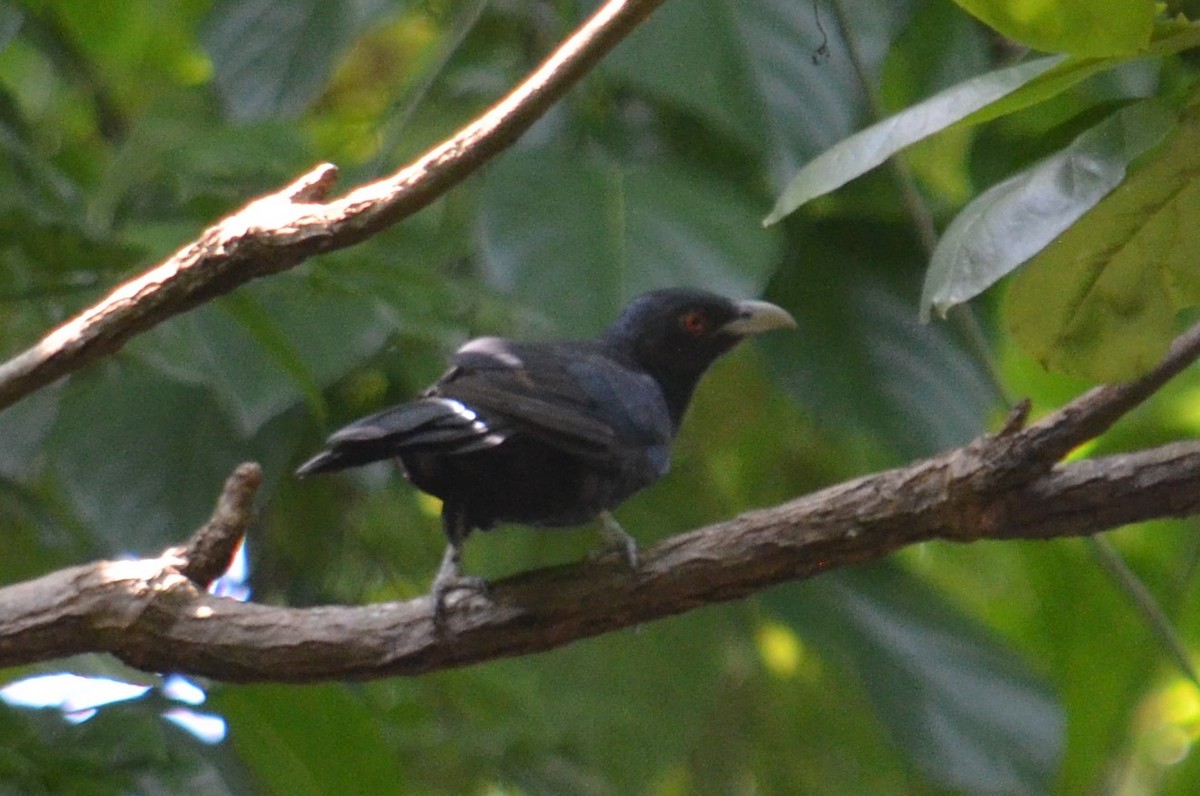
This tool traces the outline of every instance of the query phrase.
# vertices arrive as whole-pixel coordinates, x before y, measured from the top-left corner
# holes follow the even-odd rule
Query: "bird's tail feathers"
[[[508,431],[482,421],[475,413],[456,400],[437,397],[422,399],[366,417],[334,433],[327,442],[327,449],[301,465],[296,472],[297,477],[339,470],[402,456],[406,452],[437,450],[450,454],[462,454],[495,446],[504,440]]]
[[[323,451],[299,466],[295,471],[296,477],[301,478],[320,473],[339,470],[352,465],[336,452],[332,451]]]

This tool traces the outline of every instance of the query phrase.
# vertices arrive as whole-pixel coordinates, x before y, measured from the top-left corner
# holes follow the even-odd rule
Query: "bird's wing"
[[[297,471],[297,476],[333,471],[398,457],[405,453],[433,451],[449,454],[457,454],[494,447],[504,441],[512,430],[502,418],[495,418],[486,423],[472,410],[456,399],[430,396],[384,410],[360,419],[336,432],[327,439],[326,449],[300,466]]]
[[[424,451],[454,456],[494,447],[515,436],[531,437],[589,462],[606,466],[623,453],[634,449],[644,454],[651,470],[660,476],[667,471],[672,425],[661,392],[654,380],[621,364],[588,343],[519,344],[497,338],[481,338],[464,345],[455,356],[453,367],[418,399],[365,417],[335,432],[327,441],[327,450],[300,466],[299,475],[335,470]]]
[[[461,453],[495,446],[504,440],[511,431],[503,421],[486,423],[479,418],[478,414],[458,400],[442,397],[424,397],[417,400],[387,409],[354,422],[334,433],[329,439],[329,445],[347,447],[374,445],[384,454],[377,458],[389,458],[407,450],[439,450],[451,453]]]
[[[484,424],[499,422],[506,425],[509,433],[524,433],[585,459],[600,460],[609,458],[618,447],[642,447],[666,434],[665,442],[669,443],[670,427],[664,404],[653,381],[618,364],[588,344],[518,344],[498,338],[484,338],[467,343],[455,356],[455,367],[432,389],[435,395],[454,398],[478,412]],[[646,431],[645,412],[636,411],[641,404],[664,406],[656,418],[666,424],[661,434]],[[649,392],[642,401],[636,396]]]

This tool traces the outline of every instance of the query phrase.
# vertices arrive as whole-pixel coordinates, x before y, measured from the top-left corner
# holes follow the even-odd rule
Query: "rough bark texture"
[[[993,448],[1010,444],[1002,435],[908,466],[838,485],[794,501],[673,537],[648,550],[636,572],[613,558],[530,572],[495,583],[490,599],[470,594],[450,604],[444,626],[434,625],[430,598],[358,607],[280,608],[207,595],[185,575],[195,548],[180,548],[155,559],[101,562],[69,569],[0,590],[0,666],[22,664],[85,652],[108,651],[131,665],[154,671],[191,673],[229,681],[303,681],[407,675],[544,650],[580,639],[747,595],[781,582],[807,578],[832,569],[882,557],[906,545],[930,540],[1041,539],[1090,534],[1135,521],[1200,513],[1200,443],[1179,443],[1145,451],[1059,465],[1025,483],[988,494],[973,487],[994,470]],[[252,495],[234,475],[229,482],[242,493],[241,519],[205,525],[219,539],[206,544],[231,551],[245,529]]]

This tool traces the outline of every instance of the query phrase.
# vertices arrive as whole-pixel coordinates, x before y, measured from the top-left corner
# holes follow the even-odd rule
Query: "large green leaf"
[[[886,226],[857,223],[843,227],[828,225],[815,226],[798,245],[797,261],[780,270],[767,296],[792,310],[800,326],[798,333],[767,336],[762,342],[775,372],[792,395],[825,424],[862,431],[901,461],[962,444],[982,432],[996,399],[981,368],[944,328],[920,325],[911,308],[910,287],[887,275],[915,273],[922,256],[907,233]],[[891,259],[878,262],[878,251],[886,250]]]
[[[754,200],[681,165],[630,167],[570,156],[559,150],[526,151],[509,154],[488,172],[479,224],[480,251],[490,278],[497,286],[514,292],[572,335],[591,334],[606,326],[630,297],[653,288],[689,284],[732,295],[759,294],[776,264],[780,246],[779,235],[758,228]]]
[[[963,82],[844,139],[809,162],[792,177],[764,222],[769,225],[779,221],[812,199],[832,191],[881,164],[897,152],[955,123],[1022,86],[1060,63],[1060,57],[1048,57],[988,73]]]
[[[257,285],[172,321],[136,343],[133,352],[171,378],[211,389],[244,436],[251,436],[272,418],[304,399],[315,414],[322,415],[319,390],[383,346],[389,330],[373,301],[327,282],[317,284],[300,274]]]
[[[982,20],[1007,37],[1039,50],[1089,56],[1117,55],[1132,52],[1148,44],[1156,12],[1154,0],[954,0],[957,4]]]
[[[873,80],[892,40],[902,30],[918,1],[873,3],[869,10],[846,16],[853,29],[847,34],[824,8],[800,8],[791,0],[672,0],[607,58],[603,68],[638,89],[680,105],[767,157],[772,177],[781,182],[803,162],[851,132],[861,122],[869,104],[846,37],[851,35],[866,74]]]
[[[185,537],[208,516],[222,483],[239,460],[240,443],[204,390],[175,383],[142,365],[124,360],[106,363],[72,380],[63,391],[58,417],[47,446],[47,455],[79,517],[104,540],[107,551],[133,551],[150,554]]]
[[[327,2],[323,0],[217,0],[205,20],[202,41],[214,65],[215,86],[231,118],[242,123],[274,116],[297,116],[324,88],[340,53],[372,21],[394,9],[392,0],[361,0],[357,2]]]
[[[332,684],[296,686],[246,686],[221,688],[213,692],[209,705],[228,720],[230,738],[243,762],[272,793],[300,796],[329,796],[354,793],[378,794],[407,792],[405,771],[397,762],[392,747],[382,735],[383,724],[345,684]]]
[[[901,150],[953,125],[976,125],[1020,111],[1050,99],[1095,74],[1112,69],[1138,57],[1163,56],[1200,46],[1200,26],[1172,22],[1156,30],[1153,44],[1139,52],[1117,57],[1049,57],[1030,61],[973,78],[939,93],[844,139],[809,162],[792,177],[764,222],[770,224],[777,222],[811,200],[834,190],[879,165]]]
[[[1122,109],[1086,132],[1055,155],[987,190],[963,209],[942,236],[932,256],[920,302],[921,320],[928,320],[931,307],[944,317],[950,307],[970,300],[1045,247],[1120,183],[1131,161],[1164,140],[1177,116],[1166,102],[1152,98]]]
[[[49,388],[30,395],[18,403],[0,412],[0,439],[3,443],[0,447],[0,477],[19,480],[28,475],[37,462],[39,454],[56,417],[60,391],[56,388]]]
[[[848,662],[860,679],[896,743],[938,784],[970,793],[1045,793],[1055,777],[1063,754],[1066,721],[1062,709],[1044,681],[985,630],[945,602],[935,592],[895,565],[886,562],[833,573],[804,585],[771,594],[765,604],[833,661]]]
[[[1176,331],[1175,312],[1200,301],[1200,227],[1189,221],[1200,216],[1200,102],[1185,110],[1173,135],[1119,187],[1033,259],[1018,275],[1008,295],[1006,322],[1020,344],[1047,367],[1099,381],[1119,381],[1144,371],[1159,359]]]

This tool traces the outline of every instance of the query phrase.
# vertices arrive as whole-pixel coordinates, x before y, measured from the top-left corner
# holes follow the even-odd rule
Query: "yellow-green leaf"
[[[1007,299],[1007,323],[1020,344],[1048,368],[1100,381],[1120,381],[1145,371],[1162,355],[1176,330],[1175,313],[1200,301],[1200,278],[1196,271],[1200,258],[1200,126],[1200,104],[1195,99],[1181,117],[1178,128],[1161,148],[1118,188],[1026,265],[1018,276]]]
[[[1149,41],[1156,11],[1153,0],[956,0],[958,5],[1008,37],[1039,50],[1085,56],[1102,56],[1126,54],[1146,46]]]

